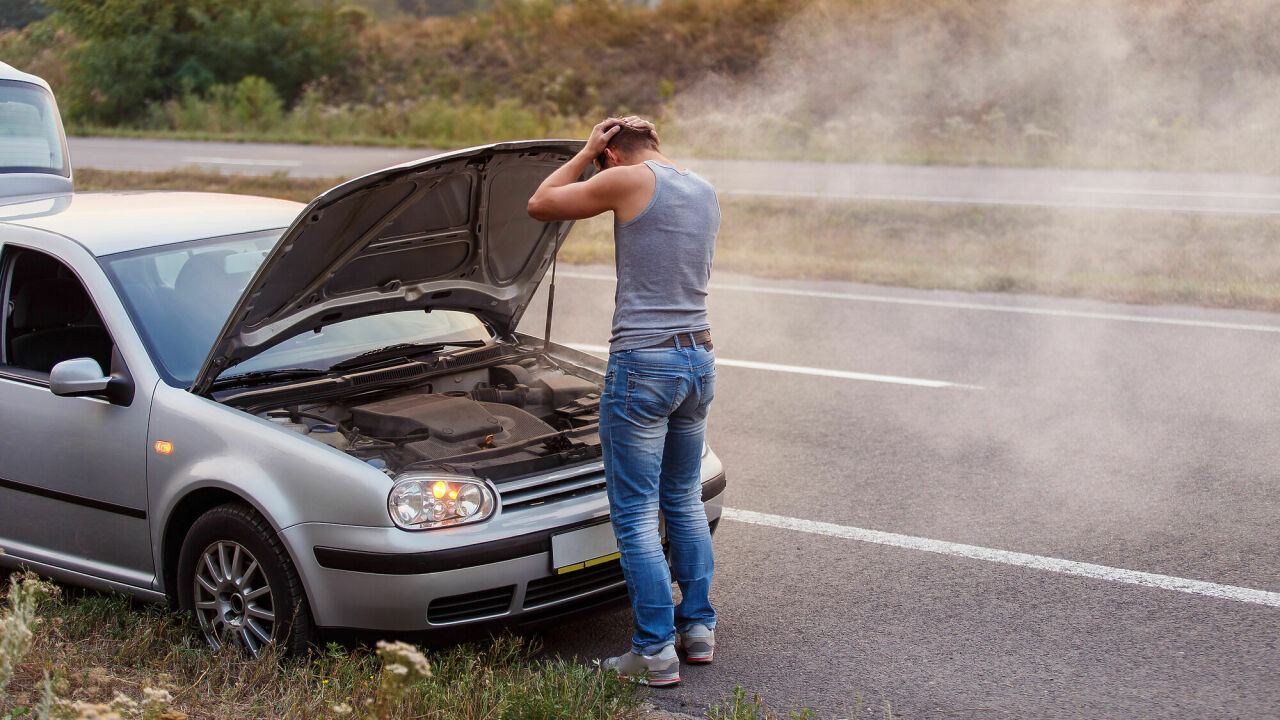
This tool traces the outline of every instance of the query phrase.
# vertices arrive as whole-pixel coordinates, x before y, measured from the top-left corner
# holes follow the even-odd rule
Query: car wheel
[[[288,653],[304,651],[312,640],[313,632],[309,609],[301,582],[286,551],[265,519],[247,506],[233,503],[217,507],[200,516],[193,524],[181,547],[178,571],[178,594],[181,607],[193,613],[206,643],[215,649],[229,644],[239,646],[256,659],[273,643]]]

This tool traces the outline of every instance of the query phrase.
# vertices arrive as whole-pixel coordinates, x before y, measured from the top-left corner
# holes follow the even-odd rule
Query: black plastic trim
[[[81,506],[139,519],[146,519],[147,515],[145,510],[93,499],[0,478],[0,488],[9,489]]]
[[[42,374],[10,367],[0,368],[0,380],[7,380],[11,381],[48,389],[50,384],[47,372]]]
[[[551,535],[596,524],[602,521],[597,518],[579,523],[463,547],[417,553],[381,553],[316,546],[314,552],[317,562],[323,567],[330,569],[379,574],[396,575],[422,574],[455,570],[551,552]]]
[[[727,486],[726,474],[722,472],[702,485],[701,499],[704,503],[724,492]]]

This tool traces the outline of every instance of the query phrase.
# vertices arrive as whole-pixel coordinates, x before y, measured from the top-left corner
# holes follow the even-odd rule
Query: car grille
[[[435,624],[440,624],[474,620],[503,614],[509,611],[517,586],[511,585],[503,587],[434,599],[429,605],[427,613],[428,621]]]
[[[620,561],[614,560],[600,565],[564,574],[531,581],[527,585],[523,608],[528,609],[621,585],[624,581]]]
[[[547,502],[603,490],[605,486],[605,479],[602,460],[575,467],[529,477],[515,479],[496,485],[501,497],[504,511],[541,504]]]

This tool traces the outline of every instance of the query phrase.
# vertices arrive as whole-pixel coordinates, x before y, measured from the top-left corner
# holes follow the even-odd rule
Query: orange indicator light
[[[173,444],[170,442],[161,440],[154,443],[154,448],[157,453],[164,455],[168,455],[172,453],[173,449]]]
[[[443,498],[449,490],[446,482],[442,481],[438,481],[433,484],[431,489],[434,497],[438,499]]]
[[[455,489],[449,491],[448,495],[451,500],[456,500],[459,492]]]

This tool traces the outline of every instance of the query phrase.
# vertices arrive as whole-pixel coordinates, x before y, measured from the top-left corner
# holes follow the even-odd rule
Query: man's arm
[[[627,186],[618,172],[601,172],[583,183],[576,180],[585,172],[595,158],[607,145],[609,138],[617,132],[621,121],[610,117],[594,127],[585,147],[571,159],[544,180],[528,202],[527,209],[531,217],[546,222],[584,219],[615,209]]]

